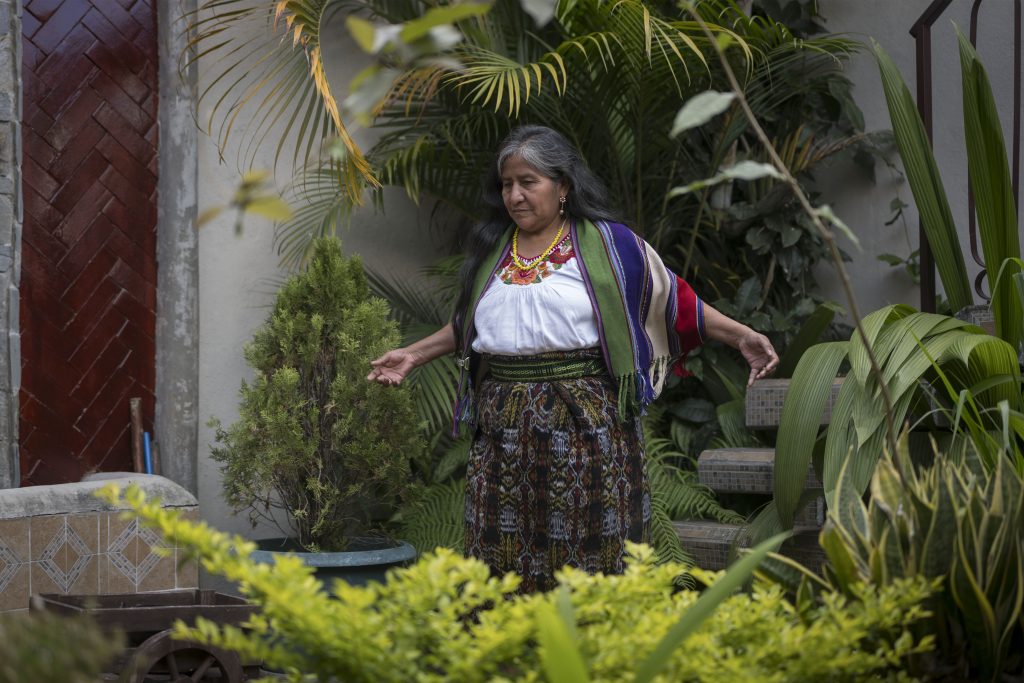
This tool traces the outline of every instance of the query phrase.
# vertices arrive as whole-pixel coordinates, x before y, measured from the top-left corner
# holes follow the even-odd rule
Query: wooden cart
[[[257,608],[240,598],[208,590],[181,590],[155,593],[84,595],[43,594],[32,601],[32,608],[68,615],[88,615],[104,629],[125,633],[126,651],[116,659],[106,680],[115,680],[121,683],[196,682],[240,683],[259,676],[259,664],[243,664],[236,653],[196,642],[180,640],[172,636],[171,626],[180,619],[191,626],[199,616],[220,624],[238,625],[254,613]]]

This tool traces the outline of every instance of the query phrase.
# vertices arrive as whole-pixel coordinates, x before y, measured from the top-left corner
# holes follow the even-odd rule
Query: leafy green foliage
[[[917,661],[918,673],[938,674],[969,680],[1006,680],[1024,674],[1022,604],[1024,600],[1024,482],[1006,458],[1000,458],[993,470],[986,469],[973,453],[958,457],[953,453],[937,458],[927,468],[914,466],[905,433],[896,456],[880,461],[871,480],[871,500],[865,505],[856,486],[841,472],[836,505],[830,510],[828,522],[820,537],[828,559],[824,583],[805,572],[790,572],[788,583],[792,589],[801,581],[818,591],[826,587],[845,592],[853,585],[891,586],[908,578],[921,577],[938,582],[941,591],[926,605],[932,613],[926,628],[940,639],[936,657]]]
[[[225,497],[235,509],[249,508],[256,516],[277,508],[285,510],[301,545],[316,550],[344,550],[350,536],[380,530],[382,517],[391,513],[410,484],[409,457],[421,448],[416,415],[408,391],[365,381],[370,361],[398,344],[398,331],[383,300],[372,297],[359,258],[344,259],[337,239],[321,239],[315,245],[313,259],[305,271],[291,277],[281,288],[269,318],[245,350],[246,359],[256,372],[253,381],[242,383],[239,420],[226,431],[213,419],[218,445],[212,451],[213,459],[223,464]]]
[[[632,681],[639,666],[673,629],[703,617],[703,623],[665,656],[660,674],[666,680],[862,681],[874,676],[897,680],[912,680],[899,671],[908,659],[930,649],[933,638],[916,636],[913,627],[927,615],[920,605],[930,592],[923,580],[903,580],[879,589],[857,588],[852,599],[834,592],[820,603],[798,612],[777,586],[757,583],[751,593],[731,594],[742,571],[731,576],[689,569],[695,579],[711,588],[705,603],[722,600],[710,614],[704,613],[699,591],[675,589],[673,579],[687,568],[674,564],[656,565],[652,550],[644,546],[632,546],[629,566],[622,576],[592,576],[575,569],[562,570],[560,591],[526,596],[512,596],[520,580],[512,574],[495,578],[484,564],[441,549],[410,567],[389,572],[387,583],[356,587],[338,583],[332,599],[299,560],[285,556],[274,565],[256,565],[247,558],[254,544],[182,520],[179,515],[146,501],[137,489],[129,489],[123,496],[140,520],[196,555],[208,570],[238,582],[247,596],[262,608],[243,628],[200,621],[192,630],[178,625],[178,634],[235,650],[286,671],[291,681],[515,681],[540,681],[544,671],[543,654],[576,644],[580,656],[576,666],[565,671],[579,675],[581,661],[589,681]],[[107,501],[123,497],[113,486],[103,493]],[[557,641],[549,634],[564,623]]]
[[[1021,394],[1021,374],[1016,352],[1009,344],[955,318],[915,311],[907,306],[889,306],[864,317],[864,328],[893,401],[892,424],[902,425],[915,409],[917,414],[935,412],[945,417],[950,425],[948,433],[932,419],[925,423],[950,437],[953,449],[968,443],[980,452],[987,466],[993,468],[1004,455],[1024,471],[1021,449],[1024,438],[1024,398]],[[797,509],[807,470],[822,430],[818,427],[840,362],[848,362],[850,367],[832,411],[831,424],[824,430],[823,481],[829,506],[835,507],[839,474],[845,467],[848,484],[861,493],[867,488],[886,439],[886,409],[879,397],[879,381],[871,371],[864,342],[857,333],[847,342],[833,342],[812,347],[801,358],[783,408],[775,464],[775,506],[764,514],[778,514],[778,526],[769,523],[764,529],[786,528]]]
[[[709,124],[704,114],[693,119],[706,124],[670,138],[681,104],[725,81],[704,55],[709,49],[700,30],[670,3],[646,0],[559,2],[554,20],[539,30],[513,0],[502,0],[475,23],[460,22],[465,40],[444,54],[463,66],[457,71],[442,65],[407,70],[396,82],[375,120],[381,139],[365,153],[382,185],[403,188],[414,202],[436,197],[450,210],[435,214],[458,225],[477,218],[484,205],[479,182],[499,142],[515,124],[540,122],[564,132],[607,184],[623,219],[656,247],[671,268],[690,280],[713,305],[785,340],[818,303],[812,271],[825,255],[824,247],[781,183],[774,178],[726,183],[671,200],[670,190],[718,174],[724,180],[739,169],[762,168],[767,159],[755,152],[738,156],[737,150],[757,148],[743,118],[728,109]],[[746,68],[745,93],[799,177],[810,180],[817,166],[846,153],[863,162],[871,146],[841,70],[842,61],[857,48],[851,41],[830,36],[814,37],[791,31],[760,9],[750,18],[728,0],[715,0],[699,4],[713,31],[731,37]],[[278,247],[286,261],[298,263],[311,236],[331,233],[351,210],[352,200],[332,183],[329,169],[314,167],[294,186],[296,219],[281,225]],[[417,7],[372,0],[369,4],[389,23],[413,19]],[[806,2],[797,9],[799,21],[788,6],[784,14],[797,25],[809,28],[816,13]]]
[[[102,630],[90,619],[63,616],[45,612],[33,612],[25,614],[0,614],[0,683],[95,683],[122,647],[123,637],[121,633],[109,633]]]

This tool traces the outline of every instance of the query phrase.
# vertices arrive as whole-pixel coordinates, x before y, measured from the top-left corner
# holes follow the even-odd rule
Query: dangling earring
[[[560,206],[559,211],[559,216],[564,218],[565,212],[564,208],[565,206],[566,198],[564,195],[559,197]]]

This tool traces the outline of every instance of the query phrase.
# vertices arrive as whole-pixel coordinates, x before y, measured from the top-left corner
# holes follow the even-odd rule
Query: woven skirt
[[[466,506],[466,552],[488,564],[495,573],[516,572],[522,577],[521,592],[546,591],[555,586],[554,572],[567,564],[592,573],[622,573],[625,541],[648,542],[651,516],[650,492],[644,461],[643,439],[638,419],[620,422],[616,409],[617,394],[609,377],[605,373],[550,381],[484,380],[477,393],[477,427],[469,457]],[[494,357],[498,362],[559,358],[570,362],[593,357],[596,351],[585,350],[520,359]]]

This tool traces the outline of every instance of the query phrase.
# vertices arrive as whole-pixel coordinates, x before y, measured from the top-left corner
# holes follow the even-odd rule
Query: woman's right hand
[[[367,380],[377,382],[387,386],[399,385],[402,381],[419,363],[419,357],[417,353],[404,348],[399,348],[386,353],[376,360],[371,361],[372,369],[368,375]]]

